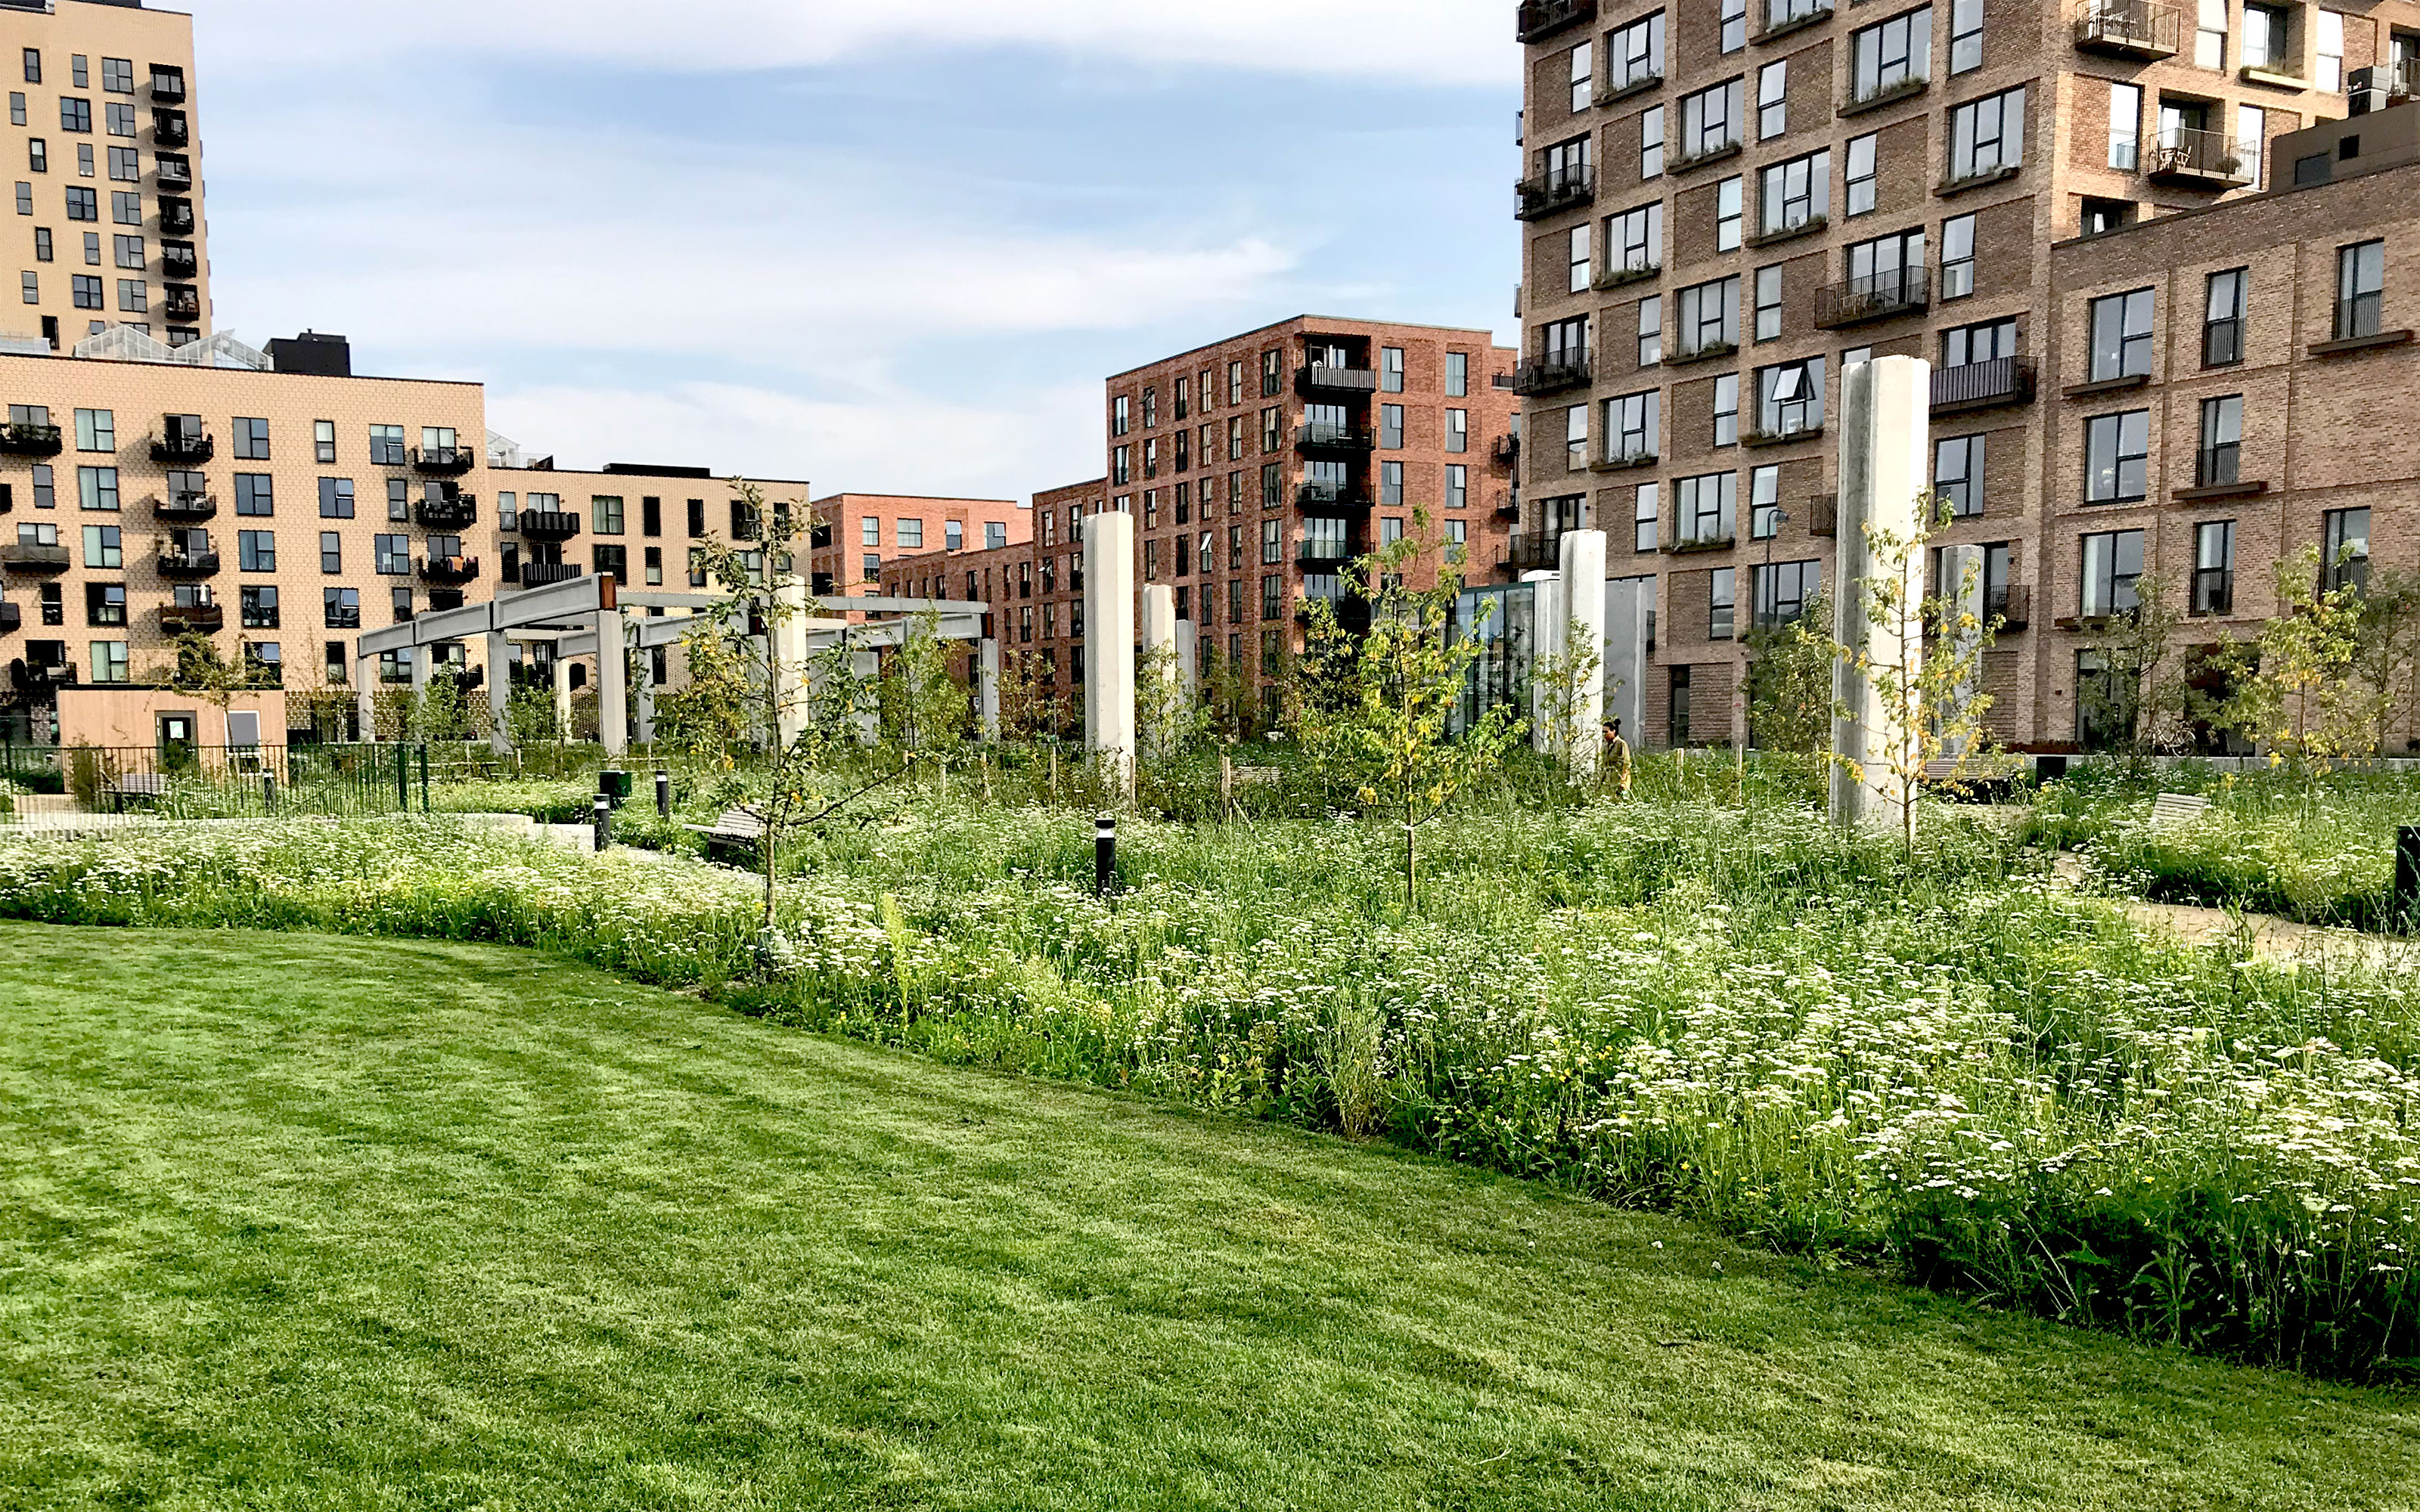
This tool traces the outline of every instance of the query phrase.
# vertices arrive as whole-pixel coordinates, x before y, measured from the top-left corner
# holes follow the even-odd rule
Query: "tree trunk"
[[[1416,826],[1407,821],[1405,827],[1406,837],[1406,923],[1410,921],[1417,909],[1416,893],[1417,876]]]

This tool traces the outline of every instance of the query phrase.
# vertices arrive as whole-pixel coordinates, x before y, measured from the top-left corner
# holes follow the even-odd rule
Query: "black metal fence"
[[[209,747],[173,744],[149,748],[0,746],[0,779],[8,803],[0,823],[21,829],[70,828],[93,815],[147,816],[180,819],[252,818],[287,815],[359,816],[429,811],[429,748],[423,745],[369,745]]]

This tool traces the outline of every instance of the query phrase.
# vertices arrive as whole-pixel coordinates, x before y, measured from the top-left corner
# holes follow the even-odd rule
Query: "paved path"
[[[2150,928],[2165,932],[2188,946],[2210,946],[2247,937],[2252,953],[2266,960],[2314,964],[2356,964],[2420,971],[2420,940],[2312,926],[2267,915],[2233,914],[2224,909],[2129,900],[2123,904],[2130,918]],[[2080,857],[2062,853],[2055,864],[2055,874],[2073,886],[2086,881],[2089,872]]]

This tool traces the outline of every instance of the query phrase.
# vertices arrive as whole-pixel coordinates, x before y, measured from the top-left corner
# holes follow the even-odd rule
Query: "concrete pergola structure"
[[[432,669],[421,647],[485,638],[492,747],[500,755],[512,749],[507,711],[512,644],[541,642],[553,646],[554,694],[560,723],[569,726],[571,662],[585,657],[597,660],[601,744],[611,758],[626,755],[634,732],[628,717],[627,656],[678,645],[695,629],[698,619],[727,601],[727,594],[623,590],[613,576],[589,576],[501,596],[488,603],[431,613],[358,638],[355,683],[363,729],[374,725],[374,663],[383,654],[411,650],[411,687],[425,689]],[[842,644],[866,659],[851,669],[861,677],[876,671],[879,652],[905,645],[929,614],[937,639],[972,642],[976,688],[985,738],[996,738],[999,727],[1000,643],[984,634],[989,605],[970,601],[826,596],[810,599],[794,579],[789,586],[793,614],[774,627],[781,662],[803,669],[813,657]],[[636,738],[643,744],[654,740],[653,676],[643,671],[636,689]],[[821,616],[833,612],[888,617],[870,622]],[[630,609],[681,611],[633,617]],[[619,646],[624,655],[602,655],[607,646]],[[795,738],[796,728],[784,728],[782,738]]]

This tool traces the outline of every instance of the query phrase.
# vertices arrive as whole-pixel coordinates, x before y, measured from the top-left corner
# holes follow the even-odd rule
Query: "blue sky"
[[[954,0],[920,8],[897,0],[423,0],[409,6],[349,0],[194,0],[217,324],[255,342],[308,327],[349,334],[359,372],[484,379],[492,426],[573,467],[638,459],[810,479],[817,489],[1022,496],[1100,471],[1100,379],[1109,373],[1302,311],[1495,328],[1509,339],[1518,245],[1508,211],[1518,66],[1508,7],[1492,0],[1225,0],[1212,8],[1108,0]]]

